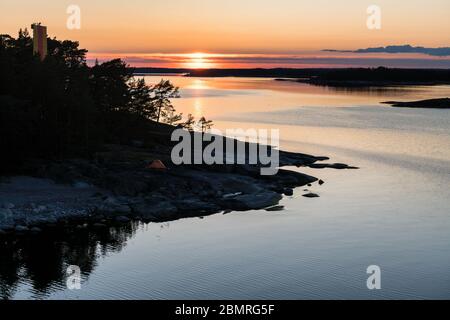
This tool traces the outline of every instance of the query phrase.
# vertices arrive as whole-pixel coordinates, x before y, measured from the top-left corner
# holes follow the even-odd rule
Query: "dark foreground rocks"
[[[292,196],[294,188],[312,184],[319,179],[299,172],[280,169],[275,176],[261,176],[260,167],[255,165],[173,166],[167,152],[160,148],[148,149],[140,147],[110,145],[93,159],[71,159],[58,162],[31,162],[28,171],[33,172],[35,177],[19,177],[0,183],[0,234],[9,233],[21,234],[30,232],[39,233],[43,229],[58,225],[75,225],[76,229],[90,228],[101,229],[110,224],[122,224],[137,219],[147,222],[164,222],[190,217],[200,217],[223,212],[269,209],[277,206],[284,195]],[[280,166],[312,167],[329,158],[285,152],[280,152]],[[155,160],[161,160],[168,166],[167,170],[154,170],[148,168],[148,164]]]

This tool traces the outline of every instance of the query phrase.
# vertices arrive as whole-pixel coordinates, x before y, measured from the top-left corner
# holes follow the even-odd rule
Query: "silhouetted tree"
[[[169,109],[164,115],[164,123],[171,125],[175,125],[180,121],[182,120],[183,116],[183,115],[181,112],[180,114],[176,113],[175,109],[173,108]]]
[[[194,129],[195,123],[195,119],[193,115],[192,114],[188,114],[187,119],[184,123],[181,124],[181,127],[188,130],[189,131],[193,131]]]
[[[166,119],[170,119],[175,111],[175,109],[171,102],[171,98],[179,98],[179,88],[174,86],[170,81],[166,80],[161,80],[158,84],[154,85],[151,89],[154,96],[154,104],[156,111],[156,120],[158,123],[162,120]]]
[[[129,110],[134,113],[141,117],[148,119],[155,119],[157,110],[154,105],[152,95],[152,88],[146,84],[144,79],[133,80],[134,79],[130,81],[129,86],[130,101],[129,102]]]
[[[92,94],[97,105],[102,112],[123,111],[128,111],[130,96],[128,83],[132,77],[132,71],[127,67],[126,63],[119,59],[115,59],[101,64],[97,64],[92,68],[90,77],[91,83]]]
[[[198,123],[200,128],[201,128],[201,132],[204,133],[211,129],[213,125],[213,122],[210,120],[206,120],[205,116],[204,118],[203,116],[199,121]]]

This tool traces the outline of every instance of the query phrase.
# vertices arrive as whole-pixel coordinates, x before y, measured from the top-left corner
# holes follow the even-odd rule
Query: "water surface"
[[[174,101],[179,111],[213,119],[217,128],[280,128],[282,149],[329,156],[333,161],[356,165],[362,169],[348,171],[300,169],[326,181],[324,186],[315,185],[308,189],[321,195],[317,200],[302,197],[304,187],[296,190],[294,197],[287,197],[281,202],[287,210],[279,212],[255,211],[181,220],[162,224],[133,223],[128,226],[94,234],[53,234],[1,248],[0,286],[3,297],[19,299],[37,298],[50,299],[323,299],[367,298],[371,299],[450,298],[450,110],[396,109],[379,103],[388,100],[413,100],[450,96],[450,86],[424,86],[358,90],[340,90],[265,79],[235,78],[201,79],[170,77],[181,88],[182,98]],[[72,264],[79,265],[83,272],[82,290],[72,291],[65,288],[65,267]],[[366,286],[366,268],[376,264],[382,268],[382,291],[369,291]],[[148,83],[158,82],[161,77],[145,77]]]

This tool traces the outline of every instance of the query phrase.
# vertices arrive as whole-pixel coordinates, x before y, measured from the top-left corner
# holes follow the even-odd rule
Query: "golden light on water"
[[[194,79],[194,81],[188,86],[186,86],[190,89],[201,90],[205,90],[210,88],[205,80],[199,79]]]
[[[194,110],[193,114],[195,118],[200,119],[203,115],[203,110],[202,99],[200,98],[196,98],[194,104]]]

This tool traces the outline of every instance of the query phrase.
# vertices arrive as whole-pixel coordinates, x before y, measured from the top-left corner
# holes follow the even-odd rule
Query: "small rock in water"
[[[276,206],[265,209],[266,211],[271,212],[277,212],[282,211],[286,208],[284,206],[280,205],[281,206]]]
[[[328,164],[324,163],[317,163],[309,165],[310,168],[319,169],[323,169],[328,168],[341,170],[346,169],[359,169],[358,167],[350,166],[345,164],[339,163]]]
[[[326,183],[322,180],[319,180],[318,184],[319,182],[319,185],[322,185]]]
[[[304,195],[303,196],[303,197],[310,198],[319,198],[320,196],[314,193],[309,193]]]

